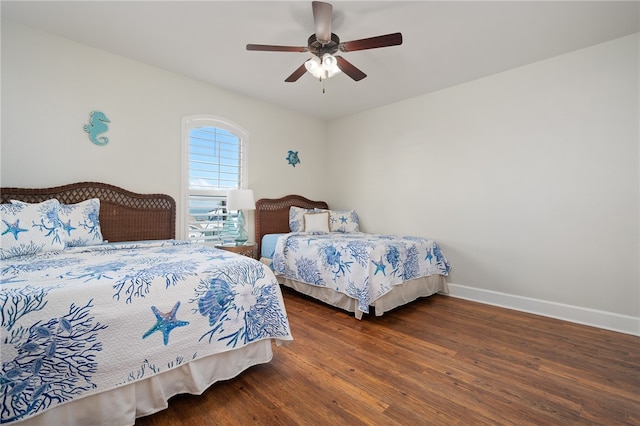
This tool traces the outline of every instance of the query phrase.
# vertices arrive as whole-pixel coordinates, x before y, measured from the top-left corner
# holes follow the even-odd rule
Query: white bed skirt
[[[67,426],[110,425],[116,426],[133,425],[136,418],[152,414],[167,408],[169,398],[177,394],[186,393],[200,395],[215,382],[233,378],[251,366],[269,362],[273,356],[271,340],[265,339],[248,345],[242,348],[214,355],[190,362],[152,377],[102,393],[89,396],[54,408],[34,417],[13,424],[23,426],[42,426],[63,425]]]
[[[411,280],[399,285],[394,286],[392,291],[379,298],[371,304],[375,309],[376,316],[381,316],[386,312],[415,300],[421,297],[426,297],[439,292],[449,294],[448,286],[444,275],[432,275],[427,277]],[[315,286],[286,278],[276,274],[276,277],[281,284],[318,300],[353,313],[357,319],[362,319],[363,313],[358,307],[358,300],[341,293],[337,292],[330,288]]]

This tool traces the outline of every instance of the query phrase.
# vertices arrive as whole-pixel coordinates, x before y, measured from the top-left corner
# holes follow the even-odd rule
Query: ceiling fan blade
[[[339,69],[350,77],[355,81],[359,81],[366,77],[367,75],[359,69],[342,57],[340,56],[335,56],[337,61],[337,65]]]
[[[402,34],[398,32],[390,34],[345,42],[340,44],[340,51],[349,52],[361,50],[401,45],[402,43]]]
[[[246,44],[246,50],[253,51],[268,51],[291,52],[307,52],[309,47],[285,46],[269,45],[255,44]]]
[[[325,44],[331,41],[332,6],[331,4],[318,1],[313,1],[312,5],[316,38],[320,43]]]
[[[303,63],[300,67],[295,70],[286,80],[285,78],[285,82],[294,82],[298,80],[306,71],[305,63]]]

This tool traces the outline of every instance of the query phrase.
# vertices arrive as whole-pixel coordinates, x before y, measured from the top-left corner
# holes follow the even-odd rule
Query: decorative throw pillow
[[[326,211],[321,209],[306,209],[294,206],[291,206],[289,212],[289,223],[291,232],[304,232],[304,213],[312,213]]]
[[[103,243],[99,219],[100,201],[97,197],[75,204],[60,204],[60,212],[59,216],[62,222],[64,230],[64,236],[67,247],[89,246]]]
[[[330,210],[330,232],[342,232],[344,233],[359,232],[359,219],[356,211],[354,210],[343,211],[335,210]]]
[[[311,213],[305,213],[303,217],[304,219],[304,233],[324,234],[330,232],[329,225],[329,212],[325,212]]]
[[[61,236],[66,247],[76,247],[102,244],[103,242],[99,220],[100,200],[97,198],[92,198],[76,204],[67,204],[59,203],[58,217],[62,228]],[[17,200],[11,200],[12,204],[30,204]]]
[[[1,231],[0,236],[0,259],[5,259],[17,256],[64,249],[64,244],[62,224],[59,218],[59,210],[60,206],[58,200],[52,199],[41,203],[33,204],[22,203],[0,204]]]

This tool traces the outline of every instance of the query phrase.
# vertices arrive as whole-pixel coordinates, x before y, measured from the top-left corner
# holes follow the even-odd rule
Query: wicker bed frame
[[[270,199],[264,198],[256,201],[255,220],[255,239],[257,246],[257,252],[260,256],[262,238],[265,234],[290,233],[289,222],[289,209],[293,206],[309,209],[313,208],[328,209],[328,204],[323,201],[314,201],[298,195],[289,195],[276,199]]]
[[[171,239],[175,238],[176,202],[171,196],[163,194],[138,194],[113,185],[95,182],[81,182],[50,188],[24,188],[6,187],[0,188],[0,202],[7,203],[11,200],[18,200],[30,203],[38,203],[54,197],[64,204],[73,204],[93,198],[100,198],[100,219],[101,231],[104,239],[111,242]]]

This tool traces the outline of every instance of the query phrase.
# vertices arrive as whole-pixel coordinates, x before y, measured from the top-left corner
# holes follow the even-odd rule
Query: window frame
[[[248,176],[249,140],[249,136],[247,131],[236,123],[221,117],[210,115],[193,115],[182,118],[181,159],[181,193],[180,224],[177,236],[180,239],[189,240],[188,230],[190,214],[189,213],[189,199],[190,195],[200,195],[221,197],[225,197],[228,189],[194,190],[189,190],[189,179],[190,175],[189,164],[190,140],[190,130],[194,128],[203,127],[213,127],[222,129],[230,132],[236,135],[240,141],[240,149],[241,153],[238,189],[247,189]]]

